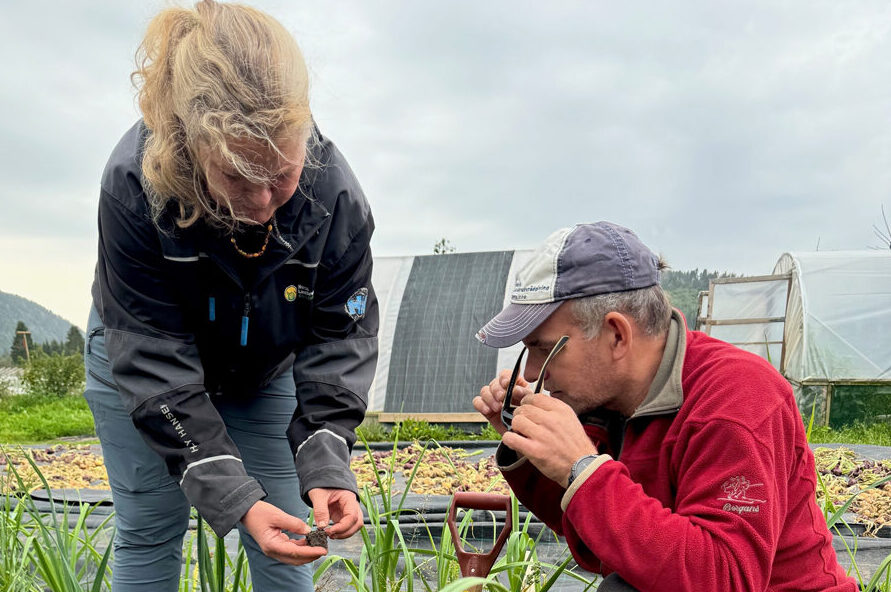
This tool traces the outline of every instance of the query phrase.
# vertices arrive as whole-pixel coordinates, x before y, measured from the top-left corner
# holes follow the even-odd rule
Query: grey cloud
[[[731,6],[709,2],[657,3],[382,2],[292,3],[280,0],[258,3],[294,31],[314,72],[313,104],[320,126],[342,147],[371,199],[378,224],[374,247],[382,254],[425,253],[443,235],[464,251],[532,247],[555,228],[582,220],[611,219],[634,228],[679,267],[704,267],[766,273],[783,250],[822,247],[867,247],[883,201],[888,205],[891,95],[888,53],[890,12],[883,2],[754,2]],[[20,218],[50,216],[42,232],[80,232],[93,222],[93,214],[84,215],[107,153],[136,115],[127,78],[134,51],[148,18],[161,4],[94,2],[64,5],[40,24],[50,42],[34,43],[35,24],[0,27],[0,56],[13,46],[28,58],[12,65],[0,93],[0,176],[9,181],[0,191],[2,208]],[[20,195],[71,196],[77,205],[47,213],[44,204],[20,201]],[[12,20],[20,23],[54,11],[15,6]],[[1,217],[0,231],[11,234],[18,226]]]

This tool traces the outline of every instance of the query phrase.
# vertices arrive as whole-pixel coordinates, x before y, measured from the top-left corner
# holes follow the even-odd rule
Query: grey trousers
[[[190,506],[177,484],[168,474],[163,460],[150,449],[136,430],[121,401],[110,372],[102,325],[94,308],[90,313],[85,351],[86,382],[85,397],[93,414],[112,490],[116,530],[112,571],[112,592],[176,592],[180,581],[183,538],[188,526]],[[213,400],[230,435],[241,453],[246,471],[261,482],[268,494],[266,501],[306,521],[309,509],[302,501],[294,461],[285,433],[296,407],[295,386],[292,374],[286,372],[254,397],[241,401]],[[239,525],[240,535],[247,554],[254,592],[288,591],[309,592],[313,590],[311,565],[297,567],[284,564],[265,556],[256,543]]]
[[[597,592],[637,592],[637,590],[626,582],[620,577],[614,573],[606,577],[597,589]]]

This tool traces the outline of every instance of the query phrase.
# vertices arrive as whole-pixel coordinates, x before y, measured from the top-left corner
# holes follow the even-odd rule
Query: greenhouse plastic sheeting
[[[411,255],[401,257],[381,257],[374,260],[372,283],[379,303],[380,324],[378,333],[379,345],[379,352],[375,376],[369,394],[368,411],[382,411],[385,399],[393,340],[401,302],[414,259]]]
[[[786,355],[785,375],[794,381],[817,380],[839,381],[848,380],[891,380],[891,251],[826,251],[803,253],[786,253],[777,261],[774,274],[792,273],[792,279],[786,316]]]
[[[789,281],[785,276],[775,279],[734,283],[716,283],[712,286],[714,291],[710,321],[743,320],[752,321],[745,324],[723,325],[714,325],[710,327],[709,334],[769,360],[779,370],[782,354],[783,322],[754,322],[759,319],[780,318],[784,317]],[[708,307],[708,299],[703,299],[703,305]]]
[[[743,319],[755,319],[775,317],[782,317],[785,313],[788,279],[772,279],[771,280],[722,284],[717,282],[714,286],[714,300],[710,317],[714,320]]]
[[[775,368],[779,369],[782,355],[783,323],[754,323],[752,324],[740,325],[712,326],[709,334],[716,338],[733,344],[740,348],[760,356],[768,360]]]

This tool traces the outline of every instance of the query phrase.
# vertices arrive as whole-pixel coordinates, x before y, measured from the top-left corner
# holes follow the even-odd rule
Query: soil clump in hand
[[[315,547],[322,547],[326,549],[328,548],[328,536],[324,530],[319,529],[315,529],[306,535],[307,545]]]

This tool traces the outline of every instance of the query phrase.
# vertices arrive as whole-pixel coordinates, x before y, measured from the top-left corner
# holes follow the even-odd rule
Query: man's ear
[[[616,311],[612,311],[605,315],[601,331],[608,340],[608,346],[614,360],[622,359],[630,353],[632,345],[633,337],[632,325],[629,318],[625,315]]]

